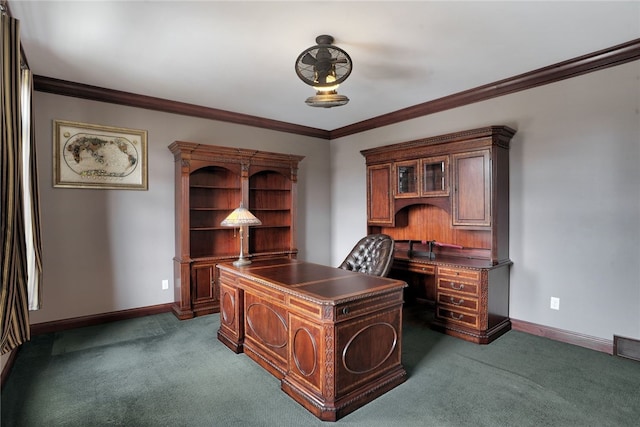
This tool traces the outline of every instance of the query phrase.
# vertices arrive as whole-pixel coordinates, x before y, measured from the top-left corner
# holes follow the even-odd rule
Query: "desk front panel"
[[[254,293],[253,289],[245,289],[244,294],[244,304],[245,308],[244,319],[244,352],[275,376],[281,378],[289,369],[288,355],[289,331],[289,315],[286,307],[277,301]]]
[[[322,266],[306,265],[293,261],[290,266],[295,273],[287,274],[282,266],[257,266],[247,269],[220,268],[221,310],[221,324],[217,337],[237,353],[243,351],[253,360],[282,381],[282,389],[316,416],[324,420],[333,421],[356,409],[403,382],[407,376],[401,364],[402,308],[404,283]],[[316,280],[306,284],[286,285],[265,279],[300,277],[316,276]],[[325,281],[319,280],[318,271],[324,271]],[[331,299],[328,295],[338,295],[337,299]],[[339,283],[345,284],[342,288],[337,287]]]
[[[290,325],[289,356],[290,364],[286,381],[297,384],[298,389],[314,399],[334,401],[345,397],[350,393],[371,385],[371,383],[388,372],[401,369],[401,308],[397,306],[385,310],[372,312],[345,322],[319,324],[292,313],[289,314]]]

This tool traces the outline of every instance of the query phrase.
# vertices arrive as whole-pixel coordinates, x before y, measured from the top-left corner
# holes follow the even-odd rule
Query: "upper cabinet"
[[[176,141],[168,147],[175,157],[175,230],[176,254],[174,260],[174,299],[173,312],[180,320],[215,312],[219,309],[216,263],[236,260],[240,252],[239,232],[236,228],[221,226],[221,222],[242,203],[263,223],[259,226],[253,226],[244,231],[243,252],[249,258],[262,258],[279,256],[296,257],[296,188],[298,164],[305,157],[294,155]]]
[[[428,197],[449,196],[449,156],[438,156],[426,158],[420,160],[421,181],[420,195],[423,197]]]
[[[394,162],[395,198],[433,197],[446,196],[449,194],[449,155]]]
[[[491,149],[483,149],[475,151],[453,154],[452,156],[454,189],[452,201],[452,222],[453,226],[486,227],[491,226],[492,207],[491,198],[492,181],[491,176]]]
[[[392,172],[393,164],[387,163],[372,165],[367,167],[367,216],[369,224],[382,225],[393,225],[394,221],[392,185]]]
[[[490,259],[494,264],[508,259],[508,152],[510,140],[516,131],[505,126],[493,126],[369,149],[361,152],[366,159],[367,169],[367,207],[369,232],[385,232],[398,240],[433,241],[444,242],[463,247],[463,251],[448,251],[466,257],[470,256]]]
[[[420,195],[419,175],[420,169],[419,165],[421,161],[417,160],[413,160],[402,162],[397,162],[394,164],[395,190],[395,198],[401,198],[416,197]]]

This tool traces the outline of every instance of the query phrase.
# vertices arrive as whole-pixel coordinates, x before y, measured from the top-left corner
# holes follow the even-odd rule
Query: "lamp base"
[[[240,258],[233,262],[233,265],[238,267],[241,266],[245,266],[251,264],[251,260],[242,258]]]

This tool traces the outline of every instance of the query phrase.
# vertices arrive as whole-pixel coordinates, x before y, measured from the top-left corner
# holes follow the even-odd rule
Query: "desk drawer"
[[[477,281],[480,279],[480,271],[450,267],[438,267],[438,277],[445,277],[450,278],[454,280]]]
[[[448,306],[454,308],[458,307],[468,309],[477,312],[478,308],[478,299],[464,295],[462,295],[455,293],[449,293],[439,292],[437,303]]]
[[[476,314],[448,308],[439,306],[437,309],[437,317],[446,323],[451,322],[470,327],[478,329],[478,317]]]
[[[286,299],[286,295],[276,289],[270,288],[259,283],[254,281],[239,277],[237,280],[238,287],[245,290],[250,292],[255,295],[258,295],[264,298],[280,304],[284,304]]]
[[[408,271],[409,271],[422,274],[434,275],[435,273],[435,266],[431,265],[409,263],[409,264],[406,265]]]
[[[478,291],[479,287],[477,282],[465,281],[467,282],[457,281],[449,279],[438,278],[438,292],[443,291],[447,291],[454,294],[461,295],[469,295],[478,296]]]
[[[402,290],[396,291],[367,298],[366,300],[360,300],[352,301],[342,304],[337,305],[333,307],[333,319],[341,321],[392,307],[397,306],[401,306],[403,301],[403,295]]]

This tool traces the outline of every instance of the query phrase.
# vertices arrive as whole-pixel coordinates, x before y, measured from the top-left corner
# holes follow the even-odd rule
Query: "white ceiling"
[[[198,105],[328,130],[338,128],[626,42],[640,37],[640,2],[604,1],[541,2],[537,1],[406,1],[283,1],[57,1],[9,0],[10,13],[21,21],[21,39],[31,69],[38,75]],[[309,107],[303,102],[315,92],[295,76],[294,61],[303,50],[316,44],[315,37],[321,34],[333,35],[336,45],[350,54],[354,65],[352,75],[337,90],[351,99],[348,105],[328,109]]]

